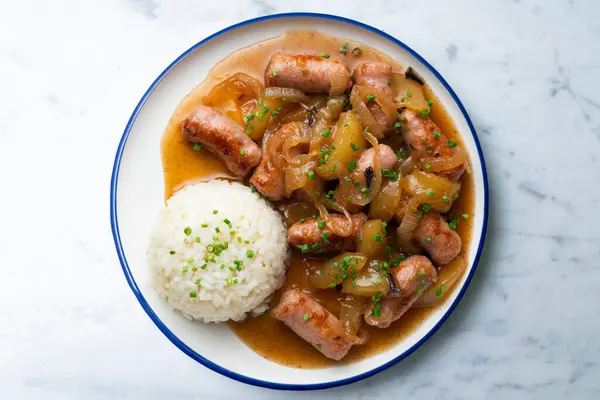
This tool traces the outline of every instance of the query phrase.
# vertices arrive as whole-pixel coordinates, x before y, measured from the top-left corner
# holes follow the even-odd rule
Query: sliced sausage
[[[276,201],[283,199],[284,195],[285,173],[285,168],[287,164],[282,156],[285,141],[289,135],[293,135],[297,130],[303,128],[302,122],[292,122],[283,125],[274,133],[263,142],[262,157],[261,161],[251,177],[250,182],[259,192],[271,200]]]
[[[417,226],[413,232],[413,238],[430,256],[433,262],[439,265],[443,265],[449,263],[460,253],[462,242],[458,233],[451,229],[448,224],[438,213],[430,211],[431,212],[425,213]]]
[[[198,143],[221,159],[232,173],[239,177],[245,177],[261,160],[261,149],[245,134],[243,129],[233,120],[212,108],[201,105],[181,123],[182,136],[192,143]]]
[[[329,93],[331,89],[331,82],[332,78],[340,80],[347,90],[351,86],[350,73],[346,65],[342,61],[330,59],[315,55],[303,54],[274,54],[266,70],[265,77],[266,86],[278,86],[298,89],[307,93]]]
[[[331,224],[346,227],[348,223],[347,218],[341,214],[330,214],[330,221],[326,222],[321,218],[313,219],[303,222],[297,222],[288,229],[288,240],[289,244],[298,248],[304,252],[319,253],[334,251],[338,251],[344,249],[355,249],[357,240],[362,234],[362,227],[367,220],[367,215],[361,212],[351,216],[352,224],[352,231],[349,237],[343,237],[334,233]]]
[[[357,85],[367,87],[372,87],[379,90],[382,95],[386,96],[388,101],[392,101],[393,92],[391,87],[392,67],[390,64],[382,62],[363,62],[356,67],[353,72],[354,81]],[[377,102],[371,102],[366,104],[377,122],[391,128],[394,121],[389,121],[380,106]]]
[[[381,299],[379,303],[379,316],[373,316],[373,309],[377,304],[372,304],[370,308],[365,312],[365,321],[370,325],[382,328],[389,327],[392,323],[400,318],[412,305],[433,283],[437,282],[437,271],[429,259],[424,256],[416,255],[410,257],[405,260],[398,266],[393,268],[390,274],[400,293],[399,297],[386,297]]]
[[[357,169],[356,176],[360,176],[360,179],[355,179],[361,181],[361,187],[366,187],[367,189],[370,185],[370,180],[374,173],[373,167],[374,163],[375,152],[375,148],[369,148],[362,153],[357,163]],[[398,159],[393,149],[387,145],[383,144],[378,145],[380,160],[380,165],[381,169],[392,169],[397,164]]]
[[[271,311],[271,316],[282,321],[299,336],[313,346],[328,358],[335,360],[341,360],[348,352],[353,345],[340,336],[344,329],[340,321],[326,309],[308,295],[301,292],[297,289],[291,289],[282,294],[279,305]]]
[[[411,149],[417,151],[421,156],[428,157],[449,157],[453,151],[448,144],[448,140],[446,136],[442,134],[440,128],[428,117],[423,117],[413,110],[405,108],[401,113],[400,117],[402,128],[402,134],[404,139]],[[463,164],[443,174],[451,179],[458,180],[466,168]]]

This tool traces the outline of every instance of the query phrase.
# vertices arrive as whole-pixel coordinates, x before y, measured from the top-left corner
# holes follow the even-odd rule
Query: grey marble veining
[[[3,2],[0,16],[0,164],[2,191],[0,202],[0,382],[3,399],[193,399],[237,399],[242,392],[247,399],[311,398],[338,399],[406,398],[445,399],[600,399],[600,78],[600,4],[597,0],[400,1],[372,0],[368,2],[326,1],[221,0],[216,2],[150,0],[52,1]],[[488,241],[476,278],[456,311],[436,335],[408,359],[371,379],[345,387],[314,393],[273,392],[239,384],[196,364],[167,341],[146,316],[125,283],[113,247],[108,218],[109,179],[116,146],[131,111],[146,88],[165,66],[193,43],[226,26],[254,16],[288,11],[311,11],[340,14],[377,26],[415,48],[443,74],[464,102],[478,130],[488,166],[491,201]]]

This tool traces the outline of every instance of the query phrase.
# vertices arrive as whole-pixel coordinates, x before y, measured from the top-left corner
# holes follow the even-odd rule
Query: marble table
[[[42,1],[4,1],[0,13],[0,263],[0,397],[4,399],[238,399],[322,398],[327,399],[419,398],[424,399],[599,399],[600,395],[600,81],[600,3],[596,0],[454,0],[401,1],[375,0],[364,2],[309,0],[281,2],[272,0],[168,1],[164,0]],[[167,341],[144,313],[127,286],[115,253],[109,223],[109,179],[116,147],[130,113],[144,91],[165,66],[194,43],[221,28],[251,17],[287,11],[310,11],[341,14],[381,28],[415,48],[443,74],[463,100],[479,132],[489,171],[491,203],[487,245],[477,274],[463,301],[440,331],[411,357],[373,378],[349,386],[315,393],[277,392],[249,386],[227,379],[195,363]]]

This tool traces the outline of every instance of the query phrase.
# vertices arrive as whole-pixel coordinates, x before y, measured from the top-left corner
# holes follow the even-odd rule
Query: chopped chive
[[[273,70],[272,75],[276,77],[278,76],[278,71],[277,70]]]
[[[406,96],[410,98],[411,96],[412,98],[412,92],[408,91],[410,92],[406,92]]]
[[[309,180],[313,180],[315,178],[315,174],[314,171],[310,170],[307,173]]]
[[[310,319],[310,315],[307,313],[306,312],[303,316],[304,321],[308,321],[306,320]]]
[[[422,207],[423,211],[426,212],[430,212],[428,211],[432,208],[431,207],[428,203],[424,203]]]
[[[440,137],[440,132],[436,131],[433,132],[433,137],[437,139],[438,138]]]
[[[371,103],[371,102],[375,101],[376,98],[375,95],[370,94],[368,95],[367,96],[367,103]]]
[[[331,132],[331,130],[327,129],[325,130],[320,134],[324,137],[326,137],[330,136]]]
[[[254,251],[250,250],[247,250],[246,254],[247,258],[253,258],[255,254]]]
[[[432,240],[429,236],[428,238],[427,236],[426,241],[430,243]]]
[[[432,197],[436,194],[435,193],[434,191],[430,189],[430,190],[427,191],[426,194],[431,197]]]
[[[469,214],[463,213],[465,214],[462,214],[463,219],[468,219],[469,218]]]
[[[453,139],[449,139],[448,142],[448,147],[452,148],[457,146],[457,142]]]
[[[319,229],[324,229],[326,226],[326,222],[324,221],[319,221],[318,224]]]
[[[192,233],[192,229],[190,227],[186,227],[184,230],[185,235],[189,236]]]
[[[218,210],[214,209],[216,210],[213,210],[213,214],[216,214],[214,215],[218,214]]]
[[[201,149],[201,145],[200,144],[196,144],[193,146],[193,150],[195,151],[199,151]]]
[[[390,86],[392,85],[392,83],[391,79],[387,79],[386,82],[387,85]]]
[[[429,107],[432,107],[433,103],[433,102],[432,100],[428,100],[426,101]]]
[[[424,166],[425,169],[430,169],[432,168],[431,164],[427,163],[425,163]]]
[[[353,151],[357,151],[361,148],[359,146],[353,143],[351,143],[350,146]]]
[[[396,122],[394,125],[395,130],[396,129],[400,129],[401,127],[401,126],[400,122]]]
[[[177,253],[173,250],[171,250],[170,253],[172,255],[176,254]]]
[[[331,57],[330,56],[328,53],[324,53],[323,52],[322,57],[327,59]]]
[[[189,297],[192,298],[196,298],[197,296],[197,295],[196,291],[192,291],[189,293]]]
[[[376,242],[380,242],[382,241],[382,237],[379,235],[375,235],[374,234],[373,239]]]
[[[349,172],[350,171],[351,171],[355,169],[357,165],[357,162],[355,160],[351,160],[348,164],[347,168]]]
[[[245,151],[244,149],[240,149],[239,154],[241,155],[239,156],[243,156],[245,155]]]

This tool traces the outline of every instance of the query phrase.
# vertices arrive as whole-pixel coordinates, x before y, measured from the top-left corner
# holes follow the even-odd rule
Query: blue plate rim
[[[110,220],[113,237],[118,257],[128,284],[142,307],[161,332],[177,347],[187,355],[211,370],[240,382],[269,389],[302,391],[307,390],[318,390],[336,387],[356,382],[374,375],[394,365],[414,352],[439,330],[452,313],[464,295],[476,271],[484,246],[488,222],[489,197],[487,173],[482,149],[474,126],[464,106],[454,91],[438,71],[414,50],[396,38],[374,27],[352,19],[330,14],[299,12],[268,15],[246,20],[227,27],[209,36],[192,46],[173,61],[154,81],[141,98],[129,119],[118,146],[112,171],[110,187]],[[198,354],[173,334],[153,311],[139,289],[132,275],[122,247],[116,210],[117,206],[116,195],[121,159],[131,129],[141,109],[152,92],[163,78],[181,61],[188,55],[202,45],[223,34],[241,27],[264,21],[286,18],[310,18],[330,20],[349,24],[362,28],[379,35],[397,45],[419,60],[443,85],[459,108],[468,125],[475,143],[482,170],[484,193],[484,210],[482,231],[472,269],[456,298],[447,311],[431,330],[409,349],[388,362],[370,370],[345,379],[315,384],[283,384],[251,378],[226,369]]]

